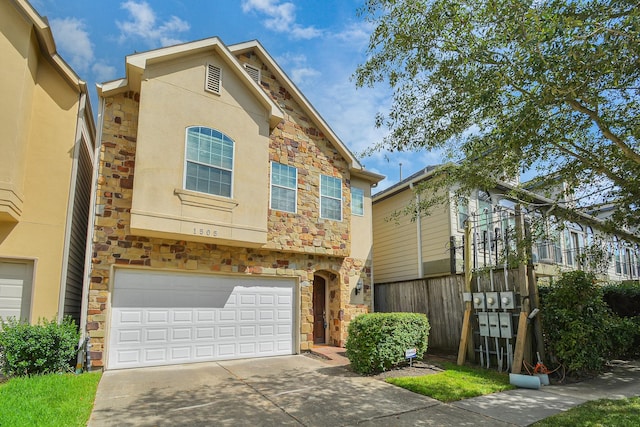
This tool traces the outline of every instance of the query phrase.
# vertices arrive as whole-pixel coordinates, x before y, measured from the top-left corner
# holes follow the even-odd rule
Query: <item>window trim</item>
[[[320,174],[319,181],[319,192],[320,210],[319,215],[321,219],[324,219],[336,221],[343,221],[343,204],[342,183],[342,179],[337,177],[329,176],[331,175]],[[326,198],[333,200],[338,200],[340,203],[340,219],[332,218],[327,218],[322,215],[323,209],[323,198]],[[323,191],[322,178],[323,176],[332,179],[338,180],[340,183],[340,199],[332,196],[327,196],[323,195]]]
[[[211,127],[200,125],[194,125],[185,127],[184,147],[183,176],[182,189],[200,194],[228,199],[233,199],[234,193],[234,186],[235,178],[234,176],[236,152],[235,154],[236,145],[235,140],[225,133],[220,130]],[[218,132],[229,139],[232,144],[232,148],[231,169],[229,169],[197,161],[189,160],[187,157],[187,153],[189,130],[196,128],[203,128]],[[188,162],[199,165],[205,166],[214,169],[230,172],[231,176],[230,188],[230,192],[229,196],[204,192],[193,189],[189,189],[186,187],[187,181],[187,166]]]
[[[365,195],[364,189],[362,189],[358,187],[352,186],[351,189],[351,201],[352,209],[351,211],[352,215],[359,216],[361,217],[365,215],[365,208],[364,199],[365,201],[364,193]],[[362,202],[361,207],[362,205],[362,209],[360,213],[357,213],[354,208],[355,207],[354,200],[354,190],[355,190],[360,193]]]
[[[297,214],[298,190],[297,186],[298,176],[298,170],[295,166],[288,165],[273,161],[270,161],[270,190],[269,205],[270,209],[275,210],[282,212],[292,213]],[[282,188],[288,190],[293,190],[294,194],[294,210],[290,211],[276,208],[273,207],[273,188],[275,187]],[[274,184],[273,179],[274,163],[295,170],[295,183],[293,188],[286,187],[286,186]]]

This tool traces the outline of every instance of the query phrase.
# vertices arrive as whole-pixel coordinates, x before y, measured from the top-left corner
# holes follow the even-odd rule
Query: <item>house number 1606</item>
[[[215,237],[218,235],[217,231],[212,231],[211,229],[199,228],[195,228],[194,226],[193,230],[193,234],[196,235]]]

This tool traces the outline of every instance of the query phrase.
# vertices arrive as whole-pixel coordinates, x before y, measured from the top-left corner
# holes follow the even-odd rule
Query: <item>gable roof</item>
[[[266,93],[247,73],[235,57],[218,37],[210,38],[128,55],[125,64],[126,74],[125,78],[103,83],[97,86],[98,92],[101,97],[108,96],[129,90],[140,90],[142,78],[145,68],[149,65],[210,51],[215,52],[244,84],[269,113],[270,129],[275,128],[284,118],[284,113],[280,108]]]
[[[83,93],[87,93],[87,87],[86,82],[82,80],[58,53],[51,29],[46,18],[41,16],[27,0],[11,0],[15,7],[32,26],[36,35],[41,52],[67,82],[79,92]]]
[[[366,170],[315,109],[303,94],[269,54],[258,40],[254,40],[232,45],[228,47],[231,52],[236,55],[251,51],[269,68],[276,78],[291,95],[298,104],[342,156],[348,162],[351,173],[373,183],[377,183],[382,180],[384,176]]]
[[[82,80],[66,61],[58,53],[57,49],[51,28],[46,17],[41,16],[27,0],[11,0],[10,3],[12,3],[16,9],[32,27],[37,39],[40,52],[45,59],[49,62],[62,78],[76,91],[81,95],[82,99],[79,107],[82,115],[82,119],[86,125],[91,139],[91,145],[93,148],[95,133],[95,124],[86,81]]]

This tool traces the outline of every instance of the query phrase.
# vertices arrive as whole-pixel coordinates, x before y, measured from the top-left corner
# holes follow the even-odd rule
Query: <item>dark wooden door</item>
[[[325,306],[326,286],[324,278],[315,276],[313,284],[313,301],[314,323],[313,332],[314,344],[322,344],[326,343],[325,327],[326,319],[326,308]]]

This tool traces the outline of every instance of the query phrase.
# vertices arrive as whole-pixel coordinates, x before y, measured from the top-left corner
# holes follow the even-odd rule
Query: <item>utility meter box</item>
[[[473,303],[474,309],[482,310],[486,309],[484,293],[473,293]]]
[[[489,332],[489,336],[492,337],[500,337],[499,313],[488,313]]]
[[[502,309],[515,309],[515,296],[514,292],[500,292],[499,296],[500,300],[500,304]]]
[[[500,295],[496,292],[487,292],[486,294],[485,292],[485,297],[486,305],[487,309],[498,309],[500,305],[499,296]]]
[[[509,339],[513,338],[512,321],[512,317],[511,313],[499,313],[500,335],[501,338],[505,338]]]
[[[490,313],[482,312],[478,314],[478,319],[480,336],[484,337],[489,336],[489,325],[488,314]]]

